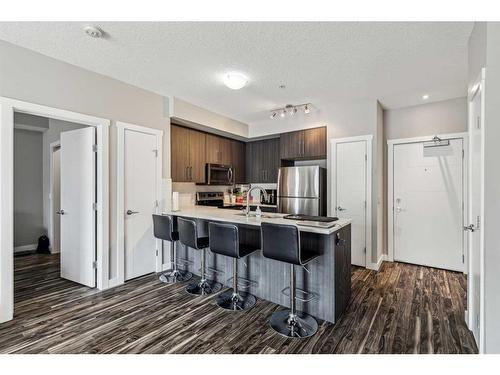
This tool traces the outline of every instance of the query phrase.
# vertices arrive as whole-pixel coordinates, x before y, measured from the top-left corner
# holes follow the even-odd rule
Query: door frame
[[[482,130],[481,137],[481,175],[480,188],[482,192],[480,206],[481,204],[480,222],[484,224],[484,140],[485,118],[485,81],[486,69],[482,68],[480,73],[468,95],[467,99],[468,113],[468,133],[474,123],[471,114],[472,102],[480,89],[481,93],[480,125]],[[480,291],[479,312],[479,336],[480,340],[477,344],[480,353],[484,353],[485,339],[484,321],[485,323],[484,278],[485,267],[484,260],[484,231],[481,227],[479,231],[480,237],[479,259],[480,273],[479,287]],[[468,277],[467,282],[467,302],[466,321],[469,329],[474,326],[475,322],[474,316],[470,312],[473,301],[472,293],[468,292],[472,290],[472,277]],[[468,195],[472,193],[469,189],[467,196],[468,200],[468,208],[472,201]],[[468,260],[468,273],[471,274],[470,265],[471,264]],[[468,241],[470,232],[466,232]],[[467,259],[472,255],[469,252]]]
[[[0,172],[1,177],[0,192],[0,322],[12,320],[14,308],[13,261],[13,144],[14,112],[21,112],[66,121],[78,123],[96,128],[97,136],[97,230],[96,236],[97,240],[96,252],[97,272],[97,288],[101,290],[108,288],[109,272],[108,268],[109,260],[109,132],[110,120],[65,110],[22,101],[0,96]]]
[[[54,244],[54,207],[53,190],[54,186],[53,173],[53,163],[54,159],[53,154],[56,148],[60,148],[60,140],[50,143],[49,148],[50,157],[49,168],[49,174],[50,172],[49,181],[49,220],[48,231],[49,237]],[[52,244],[51,246],[51,254],[54,254]]]
[[[161,209],[162,166],[163,154],[163,131],[158,129],[151,128],[123,122],[117,122],[117,199],[116,209],[117,221],[117,262],[116,277],[110,281],[110,286],[119,285],[125,283],[125,254],[124,231],[124,226],[125,174],[125,131],[130,130],[156,136],[157,157],[156,170],[156,188],[157,214]],[[156,272],[161,272],[163,269],[161,249],[161,242],[156,239]]]
[[[334,138],[330,139],[331,153],[331,158],[330,165],[332,169],[330,183],[331,181],[331,207],[337,207],[336,184],[337,177],[336,158],[336,148],[339,143],[350,143],[364,141],[366,142],[366,158],[365,169],[366,192],[365,229],[365,244],[366,248],[365,259],[365,267],[371,269],[378,270],[379,266],[378,262],[372,262],[371,257],[373,245],[372,242],[372,190],[373,190],[372,179],[373,135],[368,135],[340,138]]]
[[[393,203],[394,199],[394,146],[403,144],[420,143],[432,140],[433,135],[407,138],[387,140],[387,144],[388,148],[387,153],[388,164],[387,175],[387,195],[388,243],[388,261],[394,261],[394,207]],[[448,133],[436,134],[437,137],[444,139],[462,139],[463,149],[464,153],[462,159],[462,177],[462,225],[466,222],[468,211],[468,132],[462,132],[460,133]],[[463,271],[465,274],[468,266],[468,250],[466,244],[467,242],[465,230],[462,236],[464,262]]]

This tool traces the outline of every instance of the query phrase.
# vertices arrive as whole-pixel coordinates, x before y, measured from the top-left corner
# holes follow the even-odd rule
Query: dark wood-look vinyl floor
[[[0,353],[294,353],[477,353],[477,348],[464,320],[464,307],[466,303],[466,278],[463,274],[407,264],[384,262],[379,273],[354,266],[352,274],[352,299],[347,311],[336,324],[321,322],[318,334],[308,339],[286,339],[274,333],[267,324],[270,314],[281,307],[259,299],[255,308],[246,312],[231,313],[218,308],[213,296],[195,298],[184,292],[185,285],[166,285],[158,281],[157,275],[150,275],[136,279],[116,288],[101,292],[59,278],[59,257],[50,255],[31,255],[15,259],[15,319],[0,325]]]

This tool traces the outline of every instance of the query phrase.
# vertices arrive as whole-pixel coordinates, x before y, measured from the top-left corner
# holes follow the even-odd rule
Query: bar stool
[[[233,224],[226,224],[209,222],[209,247],[212,252],[233,258],[233,277],[232,279],[233,289],[219,295],[217,299],[217,305],[224,309],[235,311],[246,310],[255,306],[256,302],[256,298],[252,294],[244,292],[239,292],[238,283],[238,259],[245,257],[259,249],[249,245],[240,244],[238,227]]]
[[[172,242],[173,246],[173,260],[172,258],[173,268],[166,271],[160,275],[159,280],[165,283],[174,283],[186,281],[192,278],[192,273],[178,269],[177,248],[177,243],[179,239],[179,234],[175,227],[174,219],[170,216],[153,214],[153,227],[154,237],[158,239]],[[162,249],[163,247],[163,241],[162,243]]]
[[[270,326],[278,333],[287,337],[294,337],[303,338],[312,336],[318,331],[318,322],[310,315],[300,311],[296,311],[295,265],[303,266],[316,258],[319,255],[309,252],[301,251],[300,240],[300,234],[298,228],[293,225],[289,225],[275,224],[263,222],[261,225],[261,245],[264,257],[290,264],[290,309],[278,311],[272,314],[270,321]]]
[[[209,237],[198,237],[198,230],[196,220],[178,217],[178,226],[180,242],[187,246],[201,251],[201,257],[200,282],[189,284],[186,288],[187,292],[194,295],[205,295],[219,292],[223,285],[212,280],[207,280],[205,275],[206,271],[205,265],[206,259],[206,254],[205,250],[209,247]]]

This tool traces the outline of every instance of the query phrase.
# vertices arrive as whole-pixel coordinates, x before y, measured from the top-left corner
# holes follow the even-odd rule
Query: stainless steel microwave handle
[[[232,168],[229,168],[228,171],[228,180],[231,184],[233,181],[233,172]]]

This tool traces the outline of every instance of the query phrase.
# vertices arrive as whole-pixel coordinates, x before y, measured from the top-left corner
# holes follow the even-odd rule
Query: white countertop
[[[246,217],[243,211],[239,210],[223,209],[219,209],[215,207],[199,206],[193,206],[191,207],[183,208],[177,211],[166,211],[162,214],[177,216],[195,218],[203,220],[211,220],[223,222],[228,222],[238,224],[242,224],[260,226],[262,222],[267,222],[279,224],[293,224],[298,226],[300,232],[306,232],[322,234],[330,234],[335,232],[352,222],[348,219],[340,219],[335,222],[335,226],[328,228],[313,227],[300,225],[301,222],[282,218],[286,214],[270,213],[262,213],[262,215],[271,217],[264,217],[258,218],[254,216]]]

